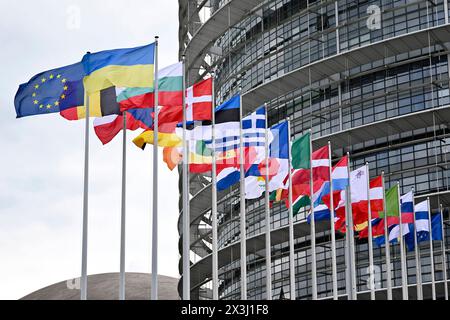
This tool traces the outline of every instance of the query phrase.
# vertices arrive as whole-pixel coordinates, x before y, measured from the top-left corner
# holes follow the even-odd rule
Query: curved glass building
[[[179,0],[179,52],[186,55],[187,85],[191,85],[214,70],[217,105],[238,92],[241,86],[244,115],[267,103],[270,127],[290,117],[292,135],[296,138],[311,128],[314,149],[331,142],[333,162],[349,151],[353,170],[369,161],[371,178],[385,172],[386,189],[399,181],[402,194],[414,188],[416,203],[429,197],[434,211],[442,204],[444,208],[444,219],[447,224],[450,202],[450,172],[449,168],[450,120],[449,64],[450,42],[449,4],[447,0],[421,1],[400,0]],[[272,272],[272,299],[290,298],[288,212],[284,204],[275,204],[270,210],[270,221],[265,220],[264,199],[246,201],[247,223],[247,295],[249,299],[266,299],[266,273]],[[190,174],[191,299],[212,299],[211,216],[211,196],[210,177]],[[218,194],[219,299],[239,299],[241,294],[239,206],[239,185]],[[295,299],[312,299],[310,234],[305,211],[294,217],[295,257]],[[331,258],[329,222],[317,222],[316,226],[318,299],[332,299]],[[355,239],[357,299],[368,299],[368,241]],[[374,247],[376,299],[386,299],[386,266],[384,248]],[[337,233],[337,270],[339,299],[347,299],[348,288],[343,237]],[[431,298],[431,260],[427,242],[421,245],[421,263],[425,298]],[[401,281],[399,245],[391,245],[391,259],[394,300],[401,297]],[[444,296],[444,274],[440,241],[434,244],[434,261],[437,298]],[[414,299],[416,295],[416,268],[414,252],[409,252],[407,263],[409,297]],[[268,222],[271,228],[271,270],[265,270],[265,227]],[[450,248],[450,229],[447,225],[446,244]],[[181,208],[180,204],[180,254],[181,250]],[[183,285],[180,279],[179,294]]]

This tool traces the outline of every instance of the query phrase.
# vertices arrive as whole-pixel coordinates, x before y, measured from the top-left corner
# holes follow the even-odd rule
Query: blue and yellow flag
[[[122,87],[129,88],[153,88],[154,84],[154,69],[155,43],[135,48],[109,50],[96,53],[88,53],[83,58],[83,62],[86,73],[84,81],[85,90],[89,93],[96,92],[114,86],[118,88]]]
[[[83,79],[86,74],[82,63],[80,62],[75,64],[43,72],[33,77],[28,83],[20,85],[15,97],[15,106],[17,118],[28,116],[59,112],[73,107],[84,106],[84,94]]]

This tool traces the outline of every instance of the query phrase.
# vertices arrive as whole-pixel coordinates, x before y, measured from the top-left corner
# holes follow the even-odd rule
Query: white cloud
[[[0,34],[2,70],[0,81],[0,185],[0,273],[4,275],[0,287],[0,299],[17,299],[35,290],[58,281],[79,276],[81,267],[81,239],[84,143],[84,121],[69,122],[56,115],[32,117],[15,120],[13,101],[18,85],[39,72],[78,61],[86,51],[97,51],[106,49],[135,46],[153,42],[155,34],[160,36],[160,67],[177,62],[178,44],[178,1],[139,0],[127,1],[96,0],[62,1],[43,0],[38,2],[24,1],[0,2],[0,10],[5,13],[0,21]],[[121,179],[121,136],[106,146],[102,146],[91,130],[89,214],[89,244],[88,273],[117,272],[119,267]],[[127,235],[127,271],[150,272],[151,238],[151,211],[152,149],[141,151],[130,142],[137,133],[128,132]],[[160,254],[159,269],[161,274],[178,277],[178,234],[177,230],[178,208],[178,172],[170,172],[160,160],[160,238]],[[80,9],[80,29],[67,28],[71,5]]]

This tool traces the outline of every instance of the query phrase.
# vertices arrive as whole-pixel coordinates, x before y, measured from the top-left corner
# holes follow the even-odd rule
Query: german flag
[[[120,114],[120,107],[117,101],[116,96],[116,91],[115,87],[111,87],[89,94],[89,109],[90,117],[102,117],[116,114]],[[85,106],[79,106],[64,110],[60,112],[61,116],[68,120],[78,120],[86,118],[86,110]]]

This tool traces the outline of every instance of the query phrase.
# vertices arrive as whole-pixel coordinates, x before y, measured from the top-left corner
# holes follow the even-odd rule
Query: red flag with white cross
[[[195,84],[191,87],[187,88],[186,93],[186,100],[185,98],[186,107],[187,121],[193,121],[212,120],[212,77],[202,81]]]

